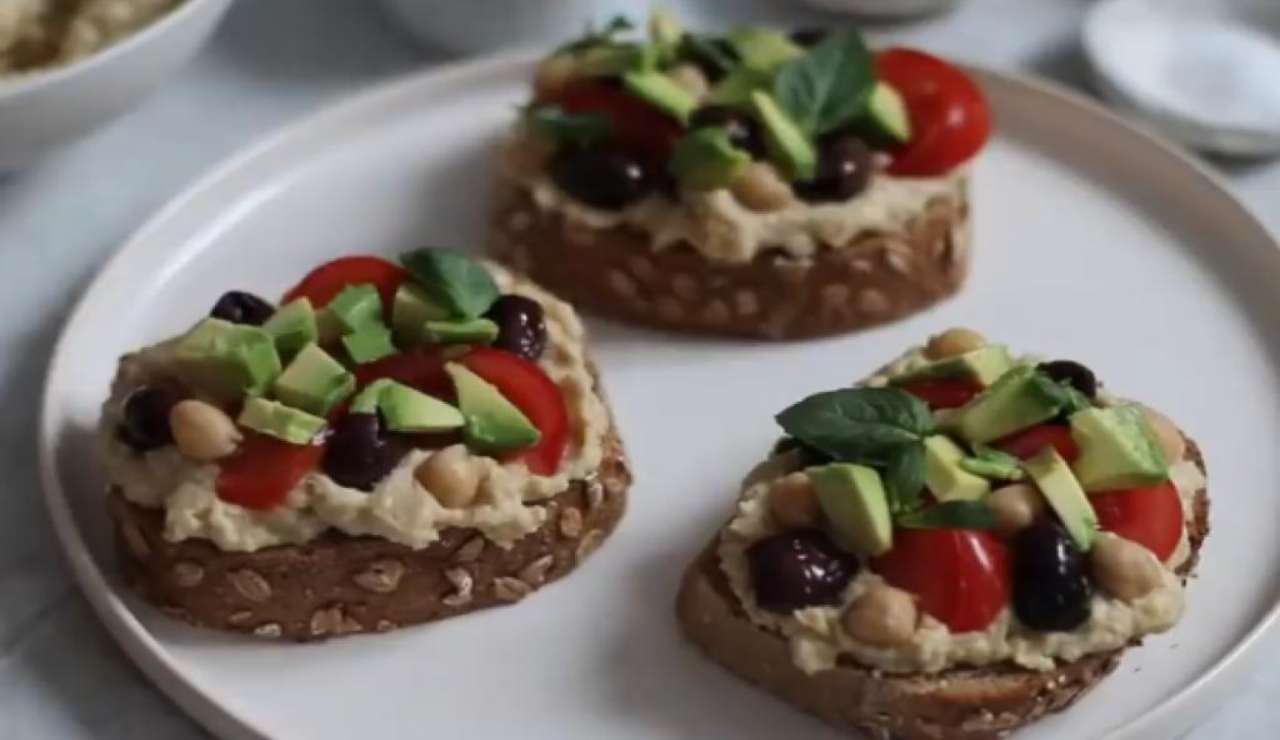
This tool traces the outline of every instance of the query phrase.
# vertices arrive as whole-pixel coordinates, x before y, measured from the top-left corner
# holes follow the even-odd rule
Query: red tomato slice
[[[1184,524],[1181,502],[1174,483],[1167,481],[1158,485],[1091,494],[1089,498],[1098,517],[1100,529],[1109,531],[1145,546],[1163,562],[1172,555],[1181,537]]]
[[[324,452],[324,445],[296,445],[248,430],[243,430],[245,435],[243,445],[237,454],[221,462],[215,489],[219,499],[250,509],[263,510],[274,508],[284,502],[287,494],[304,476],[318,465]]]
[[[419,348],[386,357],[371,363],[357,366],[352,370],[356,376],[358,388],[362,388],[377,379],[389,378],[446,401],[454,402],[454,390],[452,382],[444,368],[444,359],[439,350],[434,348]]]
[[[985,531],[956,529],[923,529],[899,528],[894,530],[894,546],[888,553],[871,561],[871,568],[891,584],[917,595],[922,610],[947,625],[952,632],[984,630],[1008,603],[1010,592],[1009,556],[1005,545]]]
[[[912,130],[911,140],[894,154],[894,160],[888,170],[889,174],[908,176],[934,176],[943,174],[975,155],[986,144],[991,128],[990,110],[980,89],[964,72],[942,60],[923,52],[901,48],[890,48],[876,55],[877,76],[894,87],[902,95],[909,114]]]
[[[558,467],[568,443],[569,423],[567,406],[559,387],[535,364],[508,352],[490,348],[475,348],[458,361],[493,385],[512,403],[523,412],[540,431],[541,438],[538,444],[521,452],[519,456],[533,473],[541,475],[552,475]]]
[[[902,384],[902,389],[926,402],[933,409],[956,408],[962,406],[983,390],[982,385],[970,379],[928,379]]]
[[[608,118],[617,139],[622,146],[645,158],[652,163],[665,168],[675,142],[681,136],[682,128],[678,121],[623,90],[598,82],[583,82],[571,85],[553,101],[568,113],[591,113],[602,114]]]
[[[1072,462],[1079,457],[1080,451],[1068,427],[1054,424],[1041,424],[1013,434],[996,441],[992,446],[1024,460],[1034,456],[1046,447],[1053,446],[1067,462]]]
[[[345,286],[371,282],[378,288],[384,311],[384,316],[389,322],[395,294],[398,288],[408,277],[408,273],[400,266],[380,258],[369,256],[353,256],[333,260],[314,269],[297,285],[284,295],[282,304],[300,297],[307,297],[316,309],[326,306]]]

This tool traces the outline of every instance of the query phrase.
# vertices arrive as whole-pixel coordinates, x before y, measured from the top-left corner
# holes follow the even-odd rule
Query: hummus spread
[[[793,662],[808,674],[833,668],[842,655],[861,664],[889,672],[938,672],[958,664],[981,666],[1006,661],[1034,670],[1052,670],[1056,660],[1070,662],[1092,653],[1117,649],[1142,636],[1167,630],[1179,620],[1184,606],[1183,585],[1174,571],[1190,554],[1185,525],[1182,540],[1162,571],[1162,583],[1149,593],[1129,603],[1097,592],[1092,598],[1090,619],[1073,630],[1057,632],[1033,631],[1018,624],[1007,607],[986,630],[953,634],[944,624],[924,614],[910,643],[899,647],[877,647],[855,640],[843,629],[840,617],[846,606],[883,579],[864,567],[845,589],[840,605],[803,608],[787,616],[766,611],[757,606],[745,552],[755,542],[782,531],[769,515],[766,497],[774,480],[800,468],[798,460],[784,452],[763,463],[745,480],[736,515],[722,532],[717,554],[733,592],[754,624],[789,637]],[[1185,522],[1194,521],[1193,502],[1197,492],[1205,487],[1205,478],[1194,462],[1184,459],[1171,465],[1171,478],[1182,500]],[[891,377],[926,363],[921,349],[917,347],[866,380],[863,385],[884,385]],[[1019,362],[1034,362],[1026,356]],[[1100,395],[1103,403],[1112,402]]]
[[[252,510],[220,500],[214,491],[218,466],[185,460],[172,446],[137,455],[115,434],[127,394],[150,380],[168,375],[171,342],[158,344],[123,358],[109,399],[104,405],[98,436],[109,479],[132,503],[165,510],[165,535],[171,542],[203,537],[225,551],[251,551],[275,545],[305,543],[331,528],[353,535],[373,535],[417,549],[431,545],[447,527],[473,528],[504,549],[542,525],[548,513],[537,504],[563,491],[572,480],[591,477],[600,465],[609,418],[584,354],[584,329],[572,308],[531,283],[518,279],[498,266],[486,263],[503,292],[525,295],[543,305],[547,330],[547,347],[539,365],[560,388],[570,413],[571,440],[559,470],[552,476],[533,475],[520,463],[505,463],[473,453],[472,461],[482,473],[479,494],[473,506],[454,509],[445,507],[412,476],[417,465],[434,451],[413,450],[370,492],[343,487],[318,470],[307,474],[289,493],[284,504],[268,511]]]
[[[69,63],[91,55],[148,25],[178,5],[182,0],[3,0],[0,4],[0,75]]]

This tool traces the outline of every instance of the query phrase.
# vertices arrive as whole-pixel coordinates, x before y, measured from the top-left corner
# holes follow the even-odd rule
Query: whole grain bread
[[[749,263],[733,264],[709,260],[687,244],[654,252],[644,234],[625,225],[599,230],[573,222],[558,212],[539,208],[525,189],[509,182],[501,182],[491,228],[490,245],[492,254],[581,307],[620,319],[673,330],[777,339],[790,339],[842,333],[897,319],[918,311],[957,291],[968,271],[971,236],[966,180],[953,196],[939,196],[929,201],[901,232],[865,231],[840,248],[823,250],[811,258],[794,258],[778,250],[766,250]]]
[[[836,668],[807,676],[794,665],[786,638],[756,626],[743,611],[718,563],[718,533],[690,566],[683,578],[677,601],[677,615],[686,635],[712,659],[750,682],[831,723],[880,740],[987,740],[1000,737],[1045,715],[1065,709],[1118,666],[1124,649],[1094,654],[1043,672],[1026,669],[1009,662],[982,668],[955,668],[932,674],[886,674],[843,659]],[[1191,555],[1177,570],[1184,578],[1192,574],[1209,527],[1207,490],[1194,494],[1194,516],[1187,529]],[[1188,456],[1204,471],[1201,450],[1188,438]]]

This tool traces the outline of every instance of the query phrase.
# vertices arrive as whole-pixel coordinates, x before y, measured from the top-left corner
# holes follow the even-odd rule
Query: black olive
[[[806,467],[822,465],[835,461],[832,457],[820,450],[804,443],[793,437],[780,438],[772,450],[772,455],[778,455],[797,450],[801,452],[801,459]]]
[[[484,315],[499,327],[499,334],[493,346],[510,352],[530,360],[537,360],[543,352],[546,341],[546,331],[543,308],[537,301],[518,295],[509,294],[499,297]]]
[[[793,183],[795,190],[800,197],[810,202],[845,201],[863,191],[869,182],[872,172],[872,151],[861,139],[846,134],[826,138],[820,143],[815,177],[811,180]]]
[[[166,446],[174,442],[168,419],[170,410],[180,399],[177,393],[170,389],[162,387],[145,386],[132,391],[125,400],[122,411],[123,419],[118,428],[119,437],[134,451],[144,452]]]
[[[337,421],[328,440],[322,464],[323,471],[338,484],[352,488],[369,491],[393,469],[407,451],[408,446],[402,438],[386,431],[378,413],[350,413]]]
[[[829,34],[828,29],[818,28],[801,28],[792,31],[789,35],[790,39],[799,46],[806,47],[813,47],[825,40]]]
[[[725,129],[731,144],[758,157],[763,156],[766,147],[762,131],[758,122],[747,114],[727,106],[711,105],[698,108],[691,116],[689,125],[691,129],[706,127],[719,127]]]
[[[1054,522],[1046,521],[1032,525],[1018,534],[1013,544],[1013,610],[1018,619],[1026,626],[1040,631],[1058,631],[1071,630],[1088,620],[1090,615],[1092,587],[1088,578],[1084,556],[1062,528]]]
[[[272,304],[257,296],[247,292],[239,291],[230,291],[223,294],[216,302],[210,312],[211,317],[225,320],[233,323],[260,326],[275,313],[275,308]]]
[[[1088,368],[1076,362],[1069,360],[1056,360],[1040,364],[1039,369],[1055,381],[1068,384],[1091,399],[1096,397],[1098,383],[1095,374]]]
[[[757,542],[747,550],[749,568],[758,603],[762,609],[783,613],[810,606],[837,604],[846,585],[860,570],[857,559],[842,551],[819,529],[788,531]]]
[[[553,159],[550,169],[553,181],[568,194],[589,205],[604,209],[616,210],[640,199],[653,190],[655,184],[644,162],[625,150],[607,147],[565,148]]]

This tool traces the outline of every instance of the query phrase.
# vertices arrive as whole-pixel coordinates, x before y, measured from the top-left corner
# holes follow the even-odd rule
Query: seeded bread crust
[[[613,530],[623,514],[632,477],[621,440],[611,422],[600,468],[591,479],[572,481],[567,489],[546,501],[547,522],[505,551],[472,529],[447,528],[436,543],[419,550],[376,537],[355,537],[333,530],[306,544],[270,547],[250,553],[223,551],[207,540],[191,539],[175,543],[164,540],[164,510],[144,508],[126,500],[117,489],[110,492],[108,502],[125,582],[142,597],[171,616],[197,626],[299,641],[310,641],[357,633],[380,632],[519,601],[545,584],[565,576],[594,551]]]
[[[1027,670],[1009,662],[985,668],[956,668],[933,674],[885,674],[843,659],[836,668],[809,676],[794,666],[786,638],[755,626],[742,610],[718,563],[718,533],[686,571],[677,600],[677,616],[687,636],[715,661],[746,680],[831,723],[878,740],[988,740],[1001,737],[1048,714],[1064,710],[1118,666],[1124,649],[1090,655],[1046,672]],[[1193,574],[1201,545],[1209,531],[1209,501],[1204,488],[1194,496],[1194,518],[1187,528],[1191,555],[1177,571],[1185,578]],[[1202,471],[1206,470],[1199,448],[1188,437],[1188,455]]]
[[[686,244],[655,252],[644,234],[629,227],[594,229],[571,222],[559,213],[540,209],[523,187],[503,181],[491,227],[490,244],[492,254],[578,305],[614,318],[679,331],[776,339],[795,339],[850,332],[910,315],[952,294],[960,287],[968,271],[971,235],[966,179],[955,197],[932,198],[901,232],[866,231],[841,248],[823,250],[812,258],[792,258],[777,250],[763,252],[751,262],[740,265],[710,261]]]

